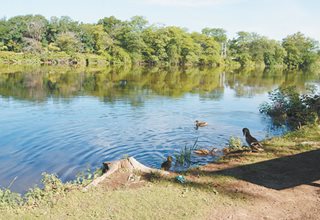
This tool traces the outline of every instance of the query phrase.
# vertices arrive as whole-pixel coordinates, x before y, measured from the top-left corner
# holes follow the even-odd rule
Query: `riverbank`
[[[72,54],[64,52],[48,52],[39,54],[31,53],[18,53],[7,51],[0,51],[0,64],[28,65],[57,65],[80,66],[86,66],[90,65],[90,66],[94,65],[103,66],[109,65],[109,62],[106,57],[95,54],[89,53],[72,53]]]
[[[187,184],[179,184],[174,180],[175,174],[167,178],[160,178],[156,176],[137,187],[128,187],[124,185],[111,189],[101,186],[83,193],[81,185],[54,184],[50,184],[46,193],[34,193],[33,201],[21,206],[15,206],[5,205],[3,197],[0,215],[5,219],[32,219],[36,218],[47,219],[88,219],[92,218],[101,219],[234,219],[316,219],[320,210],[319,171],[320,127],[305,127],[298,131],[290,133],[282,137],[274,138],[264,141],[265,151],[257,153],[236,153],[225,156],[217,163],[211,164],[183,173],[187,180]]]
[[[152,67],[153,66],[172,66],[195,67],[199,66],[214,67],[222,67],[231,70],[239,69],[241,66],[239,63],[231,60],[227,60],[224,62],[219,63],[219,65],[213,64],[188,64],[180,65],[176,64],[174,65],[164,62],[153,63],[141,62],[143,61],[135,62],[130,61],[124,62],[114,62],[109,56],[105,56],[91,53],[78,53],[80,52],[67,53],[62,51],[58,52],[29,53],[20,52],[20,53],[9,51],[0,51],[0,64],[5,65],[9,64],[12,65],[32,65],[37,66],[41,65],[54,66],[70,66],[74,67],[97,66],[108,66],[112,65],[117,66],[131,66],[131,65]],[[265,65],[258,63],[253,65],[245,67],[246,69],[265,68]],[[272,66],[275,68],[281,69],[285,66],[279,65],[281,66]]]

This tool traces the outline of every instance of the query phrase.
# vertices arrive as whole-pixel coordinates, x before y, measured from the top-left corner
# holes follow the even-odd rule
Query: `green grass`
[[[296,131],[291,132],[281,137],[276,137],[263,141],[262,143],[264,147],[265,151],[261,153],[253,153],[255,154],[249,153],[237,154],[233,155],[231,154],[223,157],[219,159],[218,163],[225,163],[231,161],[238,161],[238,163],[252,163],[264,160],[290,155],[296,154],[312,150],[319,149],[320,145],[320,125],[311,125],[309,126],[305,126],[301,129]]]
[[[221,200],[220,196],[213,192],[204,191],[197,188],[182,186],[168,182],[160,182],[156,184],[150,184],[142,188],[136,189],[122,189],[114,191],[108,191],[102,188],[96,188],[87,192],[83,192],[76,190],[69,192],[67,197],[63,197],[55,205],[45,204],[39,207],[32,208],[28,207],[21,207],[0,211],[0,216],[4,219],[32,219],[36,218],[65,219],[65,218],[72,219],[183,219],[197,219],[201,217],[205,217],[208,210],[211,206]]]

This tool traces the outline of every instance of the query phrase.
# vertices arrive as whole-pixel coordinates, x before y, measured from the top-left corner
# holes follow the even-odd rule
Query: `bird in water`
[[[244,128],[242,129],[243,133],[244,137],[245,135],[246,141],[250,147],[253,151],[260,151],[264,150],[261,148],[263,147],[261,143],[255,138],[251,135],[249,129],[247,128]]]
[[[166,161],[161,164],[161,169],[164,170],[168,171],[171,167],[172,165],[173,158],[170,156],[168,156]]]
[[[195,128],[198,129],[199,127],[203,127],[208,126],[208,123],[203,121],[200,121],[196,120],[195,123]]]

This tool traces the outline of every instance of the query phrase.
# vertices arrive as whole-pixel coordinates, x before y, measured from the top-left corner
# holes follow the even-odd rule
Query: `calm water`
[[[119,159],[127,155],[133,156],[146,165],[159,168],[165,157],[173,154],[186,145],[191,146],[197,137],[199,146],[205,148],[212,146],[223,148],[231,135],[241,137],[242,127],[248,127],[257,138],[261,139],[282,133],[284,129],[273,129],[269,120],[259,113],[258,109],[260,104],[268,99],[267,92],[281,85],[297,85],[302,91],[308,83],[319,84],[319,73],[290,73],[270,71],[259,71],[226,73],[218,69],[189,69],[185,70],[173,69],[168,70],[158,69],[75,69],[63,67],[39,68],[17,67],[0,67],[0,187],[7,187],[16,176],[17,178],[11,189],[15,191],[23,192],[39,182],[42,172],[57,173],[64,181],[73,179],[77,173],[86,169],[100,167],[102,162]],[[195,119],[208,121],[209,126],[198,130],[193,129]],[[215,160],[215,157],[193,157],[195,164],[203,164]]]

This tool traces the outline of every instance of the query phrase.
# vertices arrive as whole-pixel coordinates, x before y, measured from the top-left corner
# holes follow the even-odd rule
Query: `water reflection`
[[[235,91],[237,97],[252,97],[257,94],[262,94],[267,92],[278,86],[287,85],[295,85],[301,89],[305,89],[305,82],[307,82],[319,80],[319,74],[314,73],[290,72],[278,70],[256,70],[237,72],[224,72],[220,69],[197,69],[161,68],[131,68],[82,69],[63,67],[44,67],[40,68],[24,67],[20,67],[8,68],[0,67],[0,94],[4,97],[12,97],[32,101],[44,101],[50,97],[58,98],[61,97],[66,98],[81,95],[86,95],[99,97],[106,102],[113,102],[124,97],[133,105],[141,105],[149,93],[165,96],[178,97],[188,93],[199,93],[201,97],[212,99],[220,99],[224,92],[224,88],[228,87]]]

